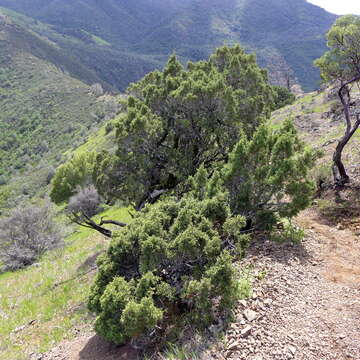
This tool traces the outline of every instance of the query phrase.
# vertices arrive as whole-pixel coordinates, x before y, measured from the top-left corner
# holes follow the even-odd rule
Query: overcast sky
[[[340,15],[347,14],[356,14],[360,15],[360,0],[308,0],[308,2],[312,3],[321,7],[325,9],[330,12]]]

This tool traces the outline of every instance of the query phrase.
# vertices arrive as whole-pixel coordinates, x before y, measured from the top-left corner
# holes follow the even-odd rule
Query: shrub
[[[50,195],[52,201],[58,204],[68,200],[72,196],[75,194],[79,186],[83,187],[92,182],[93,172],[95,153],[84,153],[86,154],[81,154],[74,157],[69,161],[59,167],[56,172],[51,182],[52,187]]]
[[[15,208],[6,218],[0,219],[0,260],[3,266],[3,270],[13,270],[27,266],[33,263],[43,254],[48,250],[58,247],[62,244],[62,238],[58,227],[53,219],[53,211],[50,204],[48,202],[43,206],[24,206]]]
[[[70,198],[69,203],[67,207],[67,211],[71,213],[80,213],[90,218],[92,217],[101,211],[100,203],[101,205],[101,199],[94,185],[90,185],[82,189],[80,188],[77,194],[76,194]]]
[[[293,224],[290,220],[286,219],[282,219],[280,228],[275,231],[271,234],[271,238],[276,241],[281,242],[289,241],[293,243],[298,244],[302,242],[305,236],[305,231],[301,228]]]
[[[295,100],[295,95],[288,90],[287,88],[280,86],[275,85],[275,86],[271,87],[273,88],[274,96],[274,110],[278,109],[287,105],[291,105]]]
[[[106,124],[105,129],[105,133],[107,136],[110,132],[114,130],[115,126],[115,125],[113,121],[110,121]]]
[[[128,89],[129,96],[126,100],[126,112],[119,117],[116,126],[117,151],[111,166],[117,176],[101,178],[104,187],[112,186],[115,179],[120,199],[136,204],[138,208],[151,199],[154,193],[167,189],[172,189],[195,174],[201,164],[208,166],[223,162],[238,140],[242,129],[247,135],[251,135],[258,125],[270,116],[273,105],[273,91],[267,81],[267,73],[257,65],[255,56],[247,54],[240,46],[229,47],[225,46],[216,50],[209,60],[189,64],[185,70],[175,56],[171,56],[163,71],[153,71]],[[107,172],[109,157],[106,157],[104,165],[100,163],[101,173]],[[110,180],[110,185],[104,184],[102,180]]]
[[[316,185],[318,193],[319,193],[328,185],[332,183],[332,172],[331,165],[326,163],[322,163],[324,164],[320,164],[315,167],[314,168],[311,174],[312,177]]]
[[[230,310],[238,295],[238,283],[235,269],[232,263],[237,250],[237,242],[246,245],[239,229],[244,226],[245,220],[241,217],[231,218],[228,194],[219,191],[213,196],[214,189],[219,187],[215,176],[204,187],[201,180],[206,178],[206,171],[202,168],[192,181],[192,190],[181,199],[170,197],[145,208],[128,227],[114,237],[107,253],[98,260],[99,270],[89,298],[89,309],[97,314],[95,328],[100,335],[112,342],[121,344],[131,339],[136,339],[156,333],[173,324],[179,316],[192,320],[193,325],[208,326],[214,318],[215,312],[226,312]]]
[[[243,136],[230,155],[229,162],[226,166],[225,175],[225,183],[230,193],[232,212],[246,217],[254,226],[262,228],[271,228],[276,222],[278,218],[285,217],[290,218],[296,215],[310,204],[314,189],[314,184],[309,178],[309,172],[314,163],[315,153],[304,145],[297,135],[296,129],[291,121],[287,119],[280,128],[275,131],[268,125],[264,124],[260,126],[250,140]]]

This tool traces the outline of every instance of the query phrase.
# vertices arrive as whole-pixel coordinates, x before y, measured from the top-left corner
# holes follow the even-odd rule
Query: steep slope
[[[76,78],[86,78],[90,84],[101,81],[94,73],[60,51],[47,39],[43,38],[17,25],[8,17],[0,15],[0,171],[0,195],[3,191],[3,184],[7,182],[17,195],[33,192],[47,184],[55,166],[61,161],[62,153],[72,147],[79,145],[88,134],[106,118],[117,112],[116,100],[109,96],[101,96],[92,87]]]
[[[285,118],[290,117],[294,119],[296,125],[305,141],[319,149],[323,154],[320,162],[324,168],[322,172],[326,171],[328,177],[331,178],[331,172],[332,156],[338,140],[343,136],[345,129],[345,120],[341,104],[336,92],[328,89],[322,92],[312,92],[300,98],[292,105],[280,109],[273,113],[272,120],[274,124],[281,123]],[[357,150],[359,146],[360,134],[358,130],[353,136],[345,148],[343,154],[343,160],[351,178],[357,181],[360,177],[360,169],[357,165],[360,161],[360,155]],[[356,110],[360,105],[360,93],[359,88],[354,87],[352,91],[353,102],[352,109]]]
[[[146,73],[160,66],[165,61],[166,57],[144,56],[140,54],[135,54],[128,49],[116,48],[103,38],[81,28],[72,28],[50,25],[5,8],[1,8],[0,12],[11,18],[13,22],[30,32],[48,40],[57,48],[58,52],[67,58],[68,63],[70,60],[78,66],[70,66],[70,73],[89,85],[94,83],[93,78],[96,77],[97,82],[101,83],[105,89],[113,92],[117,89],[125,89],[130,82],[140,78]],[[77,14],[81,18],[84,16]],[[92,77],[89,77],[89,71]]]
[[[95,36],[103,40],[102,50],[94,44],[79,51],[75,45],[68,48],[94,70],[104,79],[122,89],[127,82],[136,80],[147,71],[160,66],[168,55],[175,50],[184,59],[198,60],[207,57],[214,48],[225,43],[240,42],[251,50],[257,51],[260,63],[269,68],[274,82],[284,83],[286,76],[290,75],[297,79],[305,90],[314,89],[318,84],[319,77],[318,72],[312,65],[313,60],[321,55],[326,48],[324,35],[337,17],[303,0],[196,0],[172,1],[157,0],[153,1],[107,0],[77,0],[70,2],[63,0],[46,1],[42,0],[0,0],[0,5],[16,10],[42,21],[52,24],[58,32],[80,38]],[[93,55],[96,49],[100,50],[95,59],[89,58],[89,50]],[[102,56],[102,52],[106,52],[106,57]]]

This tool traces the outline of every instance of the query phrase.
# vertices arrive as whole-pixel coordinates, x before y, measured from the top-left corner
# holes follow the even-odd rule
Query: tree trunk
[[[360,124],[360,115],[358,115],[354,125],[352,125],[351,118],[350,108],[351,98],[349,87],[350,84],[360,80],[360,75],[343,84],[340,88],[338,92],[339,97],[343,106],[345,116],[346,124],[346,129],[344,135],[339,142],[333,155],[333,165],[332,167],[334,180],[336,185],[342,187],[347,183],[349,183],[350,179],[347,173],[344,165],[342,161],[342,154],[343,150],[355,132],[358,128]]]
[[[333,155],[333,164],[332,168],[335,184],[338,186],[343,186],[350,181],[350,179],[348,175],[342,161],[342,152],[347,142],[349,141],[350,137],[345,135],[339,142]]]
[[[360,115],[357,115],[357,119],[353,127],[348,132],[347,130],[345,134],[338,144],[333,155],[333,168],[332,166],[334,179],[336,185],[341,187],[348,183],[349,183],[350,179],[347,173],[344,165],[342,161],[342,152],[345,147],[353,135],[360,125]]]

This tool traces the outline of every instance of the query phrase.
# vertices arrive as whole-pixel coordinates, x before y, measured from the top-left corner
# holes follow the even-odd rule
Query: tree
[[[325,53],[322,57],[314,62],[320,68],[323,81],[335,83],[338,88],[338,95],[341,101],[344,112],[346,124],[345,134],[339,141],[333,156],[333,174],[335,182],[338,186],[343,186],[350,181],[344,165],[342,161],[342,152],[349,141],[360,125],[360,114],[355,114],[352,110],[351,106],[352,102],[352,88],[356,83],[360,81],[360,16],[348,15],[338,19],[330,30],[327,35],[329,51]]]
[[[7,217],[0,219],[0,259],[3,265],[3,269],[8,270],[13,270],[27,266],[32,264],[42,255],[47,251],[62,245],[62,240],[61,231],[53,219],[53,209],[48,201],[44,206],[38,206],[32,205],[17,207]]]
[[[128,89],[127,112],[118,119],[116,136],[118,147],[115,160],[111,166],[117,177],[108,177],[112,183],[111,188],[116,187],[119,195],[140,209],[148,202],[153,202],[162,194],[193,175],[202,164],[207,168],[227,160],[228,154],[239,139],[241,133],[250,137],[259,124],[269,117],[273,104],[273,91],[267,80],[267,72],[257,67],[255,55],[247,54],[240,46],[219,48],[208,60],[188,64],[186,69],[179,63],[175,55],[171,56],[164,70],[150,73]],[[98,174],[104,174],[109,166],[109,158],[105,157],[105,166],[98,165]]]

